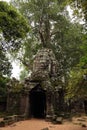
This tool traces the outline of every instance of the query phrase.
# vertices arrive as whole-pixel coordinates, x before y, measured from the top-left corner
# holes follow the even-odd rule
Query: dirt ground
[[[47,121],[40,119],[42,120],[38,119],[34,119],[28,120],[17,122],[9,126],[4,127],[0,127],[0,130],[43,130],[45,128],[49,128],[46,130],[87,130],[87,121],[87,117],[83,117],[79,118],[74,117],[73,119],[72,117],[72,121],[68,121],[66,120],[62,123],[64,124],[58,125],[54,125],[50,122],[45,122]],[[85,125],[86,127],[82,127],[82,125]]]

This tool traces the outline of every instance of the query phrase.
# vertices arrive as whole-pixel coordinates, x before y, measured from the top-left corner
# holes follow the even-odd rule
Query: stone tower
[[[35,117],[41,117],[52,116],[54,113],[53,101],[54,99],[54,92],[53,87],[51,83],[51,80],[55,79],[57,76],[58,64],[54,54],[52,50],[51,49],[43,48],[40,50],[39,50],[34,58],[33,64],[33,68],[31,76],[25,80],[25,87],[27,91],[27,98],[25,110],[26,114],[27,115]],[[23,113],[23,109],[22,109],[22,111]],[[22,107],[20,108],[23,108],[24,107]],[[23,105],[22,103],[21,105]]]
[[[55,81],[56,77],[57,77],[58,65],[57,61],[54,54],[52,50],[47,48],[43,48],[39,50],[38,51],[35,57],[34,58],[33,63],[31,76],[27,77],[24,82],[24,88],[21,92],[14,94],[11,91],[9,94],[10,103],[8,100],[8,111],[11,111],[11,107],[14,111],[14,108],[12,108],[12,102],[15,102],[15,108],[17,108],[18,113],[20,114],[24,114],[28,117],[34,117],[38,118],[51,117],[54,115],[54,101],[55,97],[54,90],[54,86],[52,85],[52,81]],[[15,97],[16,94],[16,99]]]

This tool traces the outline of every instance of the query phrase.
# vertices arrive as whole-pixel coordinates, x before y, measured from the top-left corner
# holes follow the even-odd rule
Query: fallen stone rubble
[[[0,121],[0,127],[4,127],[8,125],[10,125],[18,121],[21,121],[26,119],[25,116],[26,115],[11,115],[13,116],[8,116],[4,117],[2,121]]]

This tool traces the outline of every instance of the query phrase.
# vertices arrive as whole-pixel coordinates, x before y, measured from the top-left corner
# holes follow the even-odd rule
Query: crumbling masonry
[[[28,117],[34,117],[38,118],[51,117],[55,114],[55,99],[56,101],[56,106],[58,109],[59,96],[61,96],[61,101],[63,95],[62,95],[58,93],[59,89],[57,85],[57,87],[53,86],[53,84],[51,83],[55,82],[55,81],[57,77],[58,67],[58,63],[52,50],[51,49],[43,48],[42,49],[38,51],[35,57],[34,56],[33,67],[32,72],[30,77],[26,78],[24,82],[24,88],[21,93],[17,95],[18,99],[18,102],[16,99],[15,103],[13,100],[16,98],[12,95],[14,94],[9,93],[11,102],[8,101],[8,106],[7,110],[10,111],[11,111],[11,108],[12,102],[16,104],[18,104],[17,108],[18,113],[23,114],[24,114]]]

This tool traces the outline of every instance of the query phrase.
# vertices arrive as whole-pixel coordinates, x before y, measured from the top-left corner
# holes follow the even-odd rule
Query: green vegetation
[[[58,83],[66,87],[67,98],[78,98],[82,94],[83,98],[87,95],[86,88],[86,81],[84,81],[83,75],[87,73],[86,71],[87,61],[87,11],[86,13],[87,8],[87,4],[86,0],[83,1],[79,0],[46,0],[32,0],[26,1],[20,0],[12,0],[10,4],[8,4],[5,2],[0,1],[0,75],[10,76],[11,72],[11,65],[7,57],[6,53],[16,54],[16,58],[20,60],[21,64],[24,66],[24,70],[22,71],[20,77],[22,81],[29,73],[32,69],[32,65],[33,59],[38,50],[39,49],[43,47],[50,48],[52,49],[58,61]],[[67,10],[67,5],[71,5],[70,6],[73,10],[73,16],[77,18],[76,22],[71,22],[70,17]],[[81,20],[81,17],[85,21],[84,25],[79,24],[79,22],[77,22],[80,17]],[[19,82],[14,89],[14,91],[19,91],[21,87],[20,88]],[[15,50],[14,52],[10,51],[8,50]],[[2,84],[0,87],[3,90]],[[61,80],[64,79],[64,81]]]
[[[17,50],[21,41],[21,37],[23,39],[26,35],[27,32],[28,34],[29,28],[27,21],[13,6],[6,3],[7,2],[0,1],[0,35],[2,40],[1,40],[2,42],[1,43],[3,47],[7,49],[7,48],[12,49],[10,48],[14,49],[16,48]]]
[[[0,45],[0,76],[6,75],[4,76],[10,76],[11,74],[12,66],[9,60],[6,55],[6,53],[2,47]]]
[[[26,66],[28,66],[28,71],[29,69],[31,70],[33,58],[39,48],[44,47],[51,48],[54,52],[58,61],[59,65],[59,70],[58,75],[60,75],[59,78],[63,77],[63,75],[66,81],[67,79],[67,77],[70,71],[74,66],[78,64],[82,55],[82,50],[81,45],[85,43],[84,42],[82,39],[84,34],[83,33],[83,26],[82,26],[78,23],[71,23],[70,18],[67,11],[65,1],[61,1],[55,0],[56,1],[50,0],[52,1],[47,0],[43,1],[39,0],[39,1],[34,0],[32,1],[22,1],[12,0],[12,4],[19,9],[22,14],[28,19],[31,30],[26,38],[22,47],[23,51],[24,49],[22,57],[19,56],[20,61]]]
[[[5,102],[7,97],[7,84],[6,86],[7,82],[8,84],[9,78],[4,77],[0,75],[0,102]]]

